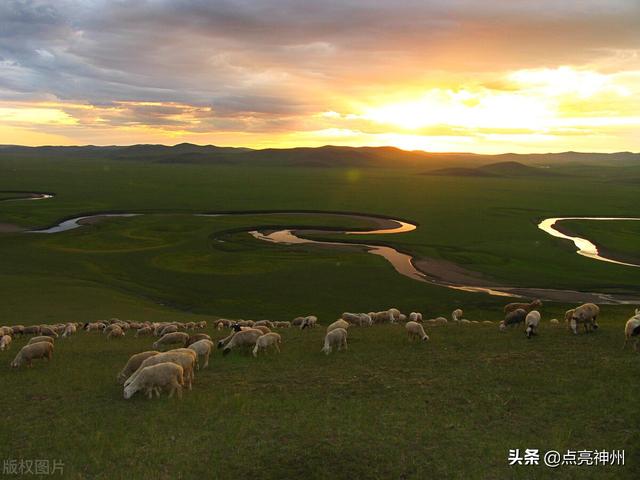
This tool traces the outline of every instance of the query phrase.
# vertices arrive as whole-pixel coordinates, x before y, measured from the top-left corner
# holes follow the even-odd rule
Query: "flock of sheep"
[[[34,335],[10,363],[12,367],[31,366],[34,359],[51,359],[57,337],[67,338],[80,330],[101,332],[108,340],[124,337],[127,331],[135,331],[135,337],[147,335],[157,337],[150,350],[132,355],[117,376],[117,380],[124,389],[124,398],[129,399],[137,392],[142,392],[152,399],[154,393],[159,397],[161,390],[167,390],[170,398],[176,393],[181,398],[183,388],[192,389],[195,371],[200,369],[200,358],[204,360],[202,368],[206,368],[215,343],[208,334],[195,331],[207,328],[207,322],[168,322],[160,323],[123,321],[115,318],[105,322],[75,323],[48,325],[0,327],[0,350],[9,349],[14,336]],[[452,323],[461,325],[478,323],[489,324],[494,322],[463,319],[463,310],[457,309],[451,313],[451,321],[444,317],[423,320],[421,312],[411,312],[407,317],[394,307],[384,311],[364,313],[343,313],[341,317],[327,327],[321,352],[329,354],[334,350],[347,350],[348,331],[351,326],[368,327],[382,323],[405,323],[405,329],[410,341],[428,341],[429,337],[425,331],[424,325],[435,327]],[[229,327],[231,333],[218,341],[217,346],[226,355],[235,349],[250,349],[254,357],[270,349],[280,352],[281,335],[271,330],[289,328],[315,328],[318,324],[318,317],[311,315],[284,322],[218,319],[213,324],[218,331]],[[529,338],[536,334],[542,317],[537,308],[542,307],[542,302],[535,300],[529,303],[510,303],[504,307],[505,318],[498,324],[500,332],[524,323],[524,333]],[[596,304],[587,303],[565,312],[565,322],[568,329],[577,335],[579,324],[588,333],[598,328],[597,320],[600,310]],[[635,309],[635,315],[626,322],[624,348],[631,338],[635,338],[634,349],[638,351],[640,339],[640,309]],[[560,322],[553,318],[549,324],[557,326]],[[166,351],[159,351],[165,347],[173,348]]]

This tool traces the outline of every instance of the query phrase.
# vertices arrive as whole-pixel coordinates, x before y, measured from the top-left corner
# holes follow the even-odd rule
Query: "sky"
[[[394,0],[226,0],[4,0],[0,2],[0,144],[44,145],[97,145],[186,142],[258,148],[332,145],[371,146],[390,145],[409,150],[478,152],[640,151],[640,0]]]

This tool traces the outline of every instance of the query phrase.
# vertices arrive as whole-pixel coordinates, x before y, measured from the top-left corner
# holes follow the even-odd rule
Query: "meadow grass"
[[[351,330],[349,351],[325,357],[321,352],[323,329],[283,331],[283,353],[255,359],[235,352],[223,359],[218,352],[183,400],[124,400],[114,377],[131,354],[150,348],[151,338],[108,340],[101,334],[83,334],[58,342],[52,364],[38,363],[31,369],[12,370],[7,366],[26,339],[17,339],[9,352],[0,352],[0,407],[11,416],[0,431],[0,458],[62,458],[67,478],[248,478],[613,478],[637,478],[640,471],[638,422],[636,411],[638,354],[621,350],[623,324],[632,312],[631,306],[604,306],[597,334],[575,336],[545,323],[572,305],[549,303],[542,310],[544,321],[538,338],[527,340],[520,329],[499,335],[497,325],[433,328],[429,344],[410,344],[400,325]],[[249,227],[273,228],[287,225],[368,228],[368,222],[327,215],[249,215],[207,218],[189,215],[204,211],[291,210],[357,211],[413,220],[420,228],[406,234],[329,238],[390,245],[413,254],[450,260],[509,285],[638,292],[640,271],[578,257],[571,243],[551,238],[535,226],[547,216],[635,216],[637,185],[611,185],[616,169],[603,176],[523,179],[431,177],[412,170],[161,165],[109,160],[4,160],[0,160],[0,189],[56,192],[54,200],[0,203],[0,221],[40,228],[83,213],[106,211],[155,212],[136,218],[115,218],[57,235],[0,234],[0,324],[34,324],[119,318],[139,321],[210,320],[209,333],[218,337],[227,334],[211,331],[211,319],[221,317],[284,320],[313,312],[325,326],[345,311],[368,311],[396,307],[434,317],[462,306],[468,319],[500,321],[504,299],[443,288],[401,277],[384,259],[358,251],[268,244],[241,232]],[[626,467],[506,467],[509,448],[570,449],[626,449]],[[594,238],[634,255],[633,231],[593,231]]]

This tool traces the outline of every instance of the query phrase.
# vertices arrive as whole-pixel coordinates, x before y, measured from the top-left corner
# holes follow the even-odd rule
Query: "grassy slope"
[[[222,358],[217,351],[209,370],[197,374],[196,385],[180,402],[164,398],[151,402],[139,397],[126,403],[113,378],[130,354],[149,348],[152,339],[128,337],[111,343],[99,334],[83,334],[57,343],[55,361],[22,371],[4,370],[3,383],[12,386],[3,392],[0,407],[12,412],[12,421],[0,432],[1,457],[60,458],[65,461],[69,478],[129,478],[193,478],[197,475],[217,478],[258,477],[269,478],[381,478],[545,478],[545,474],[569,478],[633,478],[640,467],[638,425],[633,399],[640,393],[637,383],[629,380],[638,356],[620,350],[619,316],[610,314],[597,334],[572,337],[561,328],[542,327],[539,338],[527,341],[519,330],[500,335],[493,326],[432,328],[430,344],[409,344],[399,325],[351,330],[349,351],[327,357],[319,353],[323,331],[284,331],[283,354],[256,359],[237,354]],[[542,467],[511,469],[505,466],[508,448],[573,449],[626,449],[627,467],[563,467],[555,473]],[[0,363],[4,365],[24,342],[18,340],[11,353],[0,352]],[[16,411],[16,405],[27,405],[24,415]],[[55,421],[56,428],[42,428],[50,421]]]
[[[350,352],[326,358],[319,353],[322,332],[285,332],[283,355],[256,360],[238,355],[214,359],[210,370],[198,375],[196,388],[181,401],[123,401],[114,377],[129,355],[149,347],[150,338],[109,342],[99,335],[83,335],[58,343],[53,363],[18,372],[5,367],[23,342],[0,354],[0,383],[12,386],[0,395],[0,409],[12,412],[12,421],[0,431],[0,458],[63,458],[70,478],[190,478],[194,476],[292,478],[309,471],[312,478],[470,478],[539,478],[552,473],[543,468],[510,470],[505,467],[508,448],[626,448],[628,465],[625,469],[561,468],[564,478],[633,478],[640,467],[638,426],[634,400],[640,392],[632,372],[638,356],[620,350],[622,326],[630,308],[606,307],[598,334],[574,337],[559,329],[544,328],[539,338],[528,342],[519,331],[500,336],[493,327],[433,329],[430,345],[409,345],[400,327],[383,327],[351,332]],[[633,215],[634,187],[619,187],[593,201],[599,180],[581,180],[562,185],[554,179],[530,180],[430,178],[405,171],[265,168],[247,171],[226,167],[66,161],[54,162],[0,162],[0,189],[57,191],[55,200],[0,204],[1,219],[28,225],[46,225],[79,212],[107,210],[180,210],[303,209],[354,210],[410,218],[421,223],[417,232],[362,240],[390,242],[406,250],[452,259],[496,277],[526,285],[586,287],[638,284],[638,272],[593,262],[573,254],[571,245],[549,238],[535,227],[537,217],[564,215]],[[192,218],[152,216],[113,220],[56,236],[1,235],[0,242],[1,323],[34,323],[119,317],[142,320],[199,319],[214,315],[282,319],[313,311],[326,324],[346,309],[357,311],[395,306],[435,316],[462,305],[468,318],[497,320],[502,300],[425,285],[399,276],[382,259],[357,252],[316,251],[312,257],[301,248],[269,245],[235,234],[224,245],[211,241],[210,233],[254,224],[283,224],[287,217]],[[544,318],[559,317],[566,305],[545,306]],[[343,225],[344,220],[325,217],[323,224]],[[42,427],[55,418],[56,429]],[[295,217],[295,223],[316,222]],[[190,453],[171,457],[174,450]]]

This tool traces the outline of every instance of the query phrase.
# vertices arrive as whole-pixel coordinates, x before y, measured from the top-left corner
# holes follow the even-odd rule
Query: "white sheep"
[[[556,318],[554,318],[549,321],[550,325],[555,327],[559,326],[560,321]]]
[[[50,336],[54,338],[58,338],[58,334],[57,333],[54,329],[47,325],[41,325],[40,331],[40,335],[46,336]]]
[[[526,315],[525,320],[525,333],[528,339],[529,338],[534,335],[537,335],[537,329],[541,320],[541,316],[540,312],[536,310],[532,310]]]
[[[341,317],[341,319],[346,321],[350,324],[360,326],[371,326],[373,322],[371,318],[368,314],[364,313],[356,313],[344,312]]]
[[[326,331],[327,333],[335,329],[340,328],[347,330],[350,326],[348,322],[344,320],[340,319],[339,319],[328,326]]]
[[[112,338],[120,338],[125,336],[125,332],[124,331],[120,326],[116,324],[112,324],[111,327],[112,327],[110,331],[109,331],[107,335],[107,339],[109,340]]]
[[[461,309],[455,309],[451,314],[452,321],[457,323],[460,321],[463,314],[463,310]]]
[[[321,351],[328,355],[331,353],[333,347],[337,347],[338,352],[344,347],[347,351],[347,330],[343,328],[337,327],[326,333],[324,341],[324,345]]]
[[[9,335],[2,335],[0,338],[0,351],[2,351],[6,349],[9,349],[9,347],[12,341],[12,337]]]
[[[315,328],[315,327],[317,323],[317,317],[313,315],[309,315],[309,316],[304,317],[300,325],[300,329],[311,328]]]
[[[209,359],[214,343],[209,339],[201,339],[193,343],[188,346],[188,349],[192,350],[199,356],[203,356],[205,361],[202,367],[203,369],[208,367]],[[199,362],[195,365],[197,365],[197,369],[200,369]]]
[[[72,323],[67,323],[64,328],[64,330],[62,334],[62,338],[66,338],[76,333],[76,325]]]
[[[225,346],[223,350],[223,356],[228,355],[232,349],[240,347],[253,347],[255,344],[258,338],[264,334],[261,330],[255,329],[250,329],[246,330],[243,330],[235,333],[230,340]]]
[[[634,350],[638,352],[638,347],[640,340],[640,309],[635,309],[635,315],[628,320],[625,325],[625,340],[623,345],[623,349],[625,348],[628,342],[632,337],[636,337],[634,344]]]
[[[598,306],[592,303],[586,303],[574,309],[569,322],[569,326],[573,333],[577,335],[577,326],[580,322],[583,324],[585,332],[588,333],[598,328],[597,319],[600,310]]]
[[[152,348],[156,349],[162,345],[180,344],[183,346],[185,346],[189,338],[189,334],[182,332],[172,332],[164,335],[152,344]]]
[[[429,336],[425,332],[423,327],[421,324],[414,321],[410,321],[406,323],[405,327],[409,338],[412,342],[415,339],[419,339],[423,341],[429,341]]]
[[[409,321],[411,321],[419,323],[423,323],[423,317],[421,313],[419,312],[411,312],[409,315]]]
[[[166,362],[171,362],[181,366],[184,372],[184,382],[189,389],[191,389],[194,376],[194,369],[197,359],[197,355],[193,350],[183,349],[178,349],[156,354],[147,358],[141,363],[139,368],[125,381],[124,386],[126,387],[135,380],[143,368],[153,365],[155,365]]]
[[[158,396],[161,388],[169,388],[169,397],[171,398],[176,390],[180,399],[182,396],[182,386],[184,382],[184,370],[180,365],[170,362],[165,362],[145,367],[140,370],[135,380],[124,387],[124,398],[129,399],[138,391],[144,391],[151,400],[154,390]]]
[[[257,357],[259,350],[267,351],[268,347],[273,346],[276,351],[280,353],[281,336],[279,334],[271,332],[261,336],[257,339],[254,347],[252,352],[254,357]]]
[[[403,315],[398,308],[391,308],[387,310],[391,315],[392,316],[391,323],[396,323],[400,321],[401,321],[401,316]],[[406,320],[406,315],[405,318]]]
[[[137,337],[145,335],[151,335],[152,333],[152,328],[147,326],[145,326],[137,329],[135,335],[133,336]]]
[[[120,384],[124,384],[129,377],[136,371],[137,371],[143,362],[148,358],[156,355],[161,352],[155,351],[145,351],[131,356],[128,361],[123,368],[117,375],[117,379]]]
[[[433,319],[427,319],[424,323],[429,326],[444,326],[448,324],[448,320],[444,317],[441,316]]]
[[[16,368],[21,366],[26,363],[28,367],[32,367],[32,360],[36,359],[45,358],[51,360],[54,348],[53,344],[48,342],[37,342],[37,343],[26,345],[21,349],[11,363],[11,367]]]

